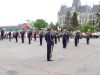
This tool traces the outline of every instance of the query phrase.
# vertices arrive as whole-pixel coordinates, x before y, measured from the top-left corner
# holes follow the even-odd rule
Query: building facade
[[[96,22],[96,18],[97,18],[96,14],[100,8],[100,5],[93,5],[92,9],[91,6],[85,5],[83,5],[82,7],[81,2],[80,0],[73,0],[72,7],[68,7],[64,5],[62,6],[61,7],[59,12],[58,13],[58,21],[59,25],[64,26],[62,25],[66,25],[66,21],[65,17],[66,19],[66,14],[70,11],[71,14],[73,14],[73,12],[77,12],[78,16],[77,18],[78,18],[79,25],[80,24],[86,23],[90,21],[92,22]]]

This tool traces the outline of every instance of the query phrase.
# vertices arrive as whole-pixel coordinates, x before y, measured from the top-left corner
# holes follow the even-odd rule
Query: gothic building
[[[81,2],[80,0],[73,0],[72,7],[68,7],[64,5],[62,6],[61,7],[59,12],[58,13],[58,23],[62,26],[66,24],[66,22],[65,17],[66,19],[66,15],[69,11],[72,15],[73,12],[77,12],[78,16],[77,18],[78,18],[79,25],[80,24],[82,24],[90,21],[94,22],[93,21],[95,22],[97,16],[96,15],[96,14],[100,8],[100,5],[93,5],[92,9],[91,6],[85,5],[83,5],[82,7]]]

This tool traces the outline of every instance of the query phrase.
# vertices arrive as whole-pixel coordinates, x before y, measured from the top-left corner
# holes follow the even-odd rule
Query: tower
[[[72,8],[73,8],[77,11],[79,11],[79,7],[81,6],[81,1],[79,0],[73,0]]]

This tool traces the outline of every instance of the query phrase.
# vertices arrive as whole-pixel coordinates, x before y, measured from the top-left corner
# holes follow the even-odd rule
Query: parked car
[[[94,32],[93,34],[92,32],[92,37],[95,38],[96,38],[100,37],[100,32]]]

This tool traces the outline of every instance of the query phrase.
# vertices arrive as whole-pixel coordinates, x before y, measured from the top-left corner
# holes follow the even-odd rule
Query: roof
[[[1,29],[6,30],[19,30],[21,28],[17,27],[0,27],[0,30],[3,30]]]
[[[71,8],[63,5],[62,7],[61,5],[60,11],[58,13],[59,16],[63,16],[64,15],[69,11],[71,10]]]
[[[25,28],[23,29],[29,28],[29,25],[27,23],[23,23],[25,24],[22,24],[21,28]]]
[[[87,5],[83,5],[85,6],[80,6],[79,8],[79,12],[83,13],[84,12],[90,12],[91,11],[91,7]]]
[[[85,5],[79,7],[79,11],[80,13],[93,12],[98,12],[99,8],[100,10],[100,5],[94,5],[91,9],[91,6]],[[59,16],[67,15],[65,14],[69,11],[71,11],[72,7],[68,7],[64,5],[62,7],[61,5],[60,11],[58,13]]]
[[[93,5],[93,7],[91,11],[92,12],[98,12],[99,8],[100,10],[100,5]]]

